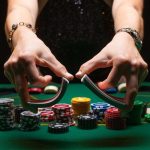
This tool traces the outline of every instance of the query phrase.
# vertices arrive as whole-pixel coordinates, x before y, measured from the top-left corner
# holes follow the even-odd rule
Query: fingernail
[[[72,79],[73,79],[73,75],[67,72],[65,73],[67,74],[65,74],[67,78]]]
[[[81,76],[82,74],[81,70],[80,72],[79,70],[76,74],[77,76]]]

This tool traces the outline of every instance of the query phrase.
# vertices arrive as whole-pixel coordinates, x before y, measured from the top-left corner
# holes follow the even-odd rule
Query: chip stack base
[[[86,97],[75,97],[71,99],[72,108],[74,113],[74,118],[77,119],[77,116],[85,114],[88,114],[90,111],[90,103],[91,99]]]
[[[97,127],[97,119],[95,115],[91,115],[87,114],[88,115],[82,115],[78,116],[78,118],[77,123],[78,121],[77,126],[81,129],[93,129]]]
[[[75,124],[73,117],[73,111],[71,105],[63,103],[61,104],[56,104],[51,107],[54,112],[56,121],[58,123],[66,123],[70,126],[76,125]]]
[[[136,100],[134,103],[133,108],[129,113],[129,117],[127,119],[127,124],[130,125],[140,125],[141,123],[141,119],[144,106],[144,103],[142,101]]]
[[[4,131],[13,129],[15,126],[14,111],[14,106],[13,104],[14,100],[9,98],[0,98],[0,131]]]
[[[67,123],[49,123],[48,128],[48,132],[51,133],[59,134],[60,133],[65,133],[69,131],[69,127]]]
[[[121,117],[121,112],[118,108],[114,107],[110,107],[112,108],[108,108],[105,113],[105,122],[106,126],[108,129],[117,130],[121,130],[126,128],[127,127],[126,122],[126,118]]]
[[[40,123],[40,114],[39,113],[35,114],[30,111],[23,111],[20,116],[20,123],[18,127],[19,130],[26,131],[31,131],[39,129]]]

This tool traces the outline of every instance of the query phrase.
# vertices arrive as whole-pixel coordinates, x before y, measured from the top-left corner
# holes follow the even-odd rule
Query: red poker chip
[[[51,107],[54,109],[63,109],[61,110],[66,109],[70,109],[71,107],[71,105],[67,104],[56,104]]]
[[[28,88],[28,92],[31,94],[39,94],[43,92],[44,91],[40,88],[32,87],[34,88]]]

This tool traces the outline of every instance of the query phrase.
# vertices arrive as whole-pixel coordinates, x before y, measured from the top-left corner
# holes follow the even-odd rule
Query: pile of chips
[[[20,123],[20,116],[21,112],[25,111],[25,110],[22,106],[18,105],[14,107],[15,119],[15,123],[18,124]]]
[[[19,129],[23,131],[30,131],[39,129],[40,123],[40,115],[38,112],[37,114],[33,113],[30,111],[23,111],[20,116],[20,120]]]
[[[90,110],[90,103],[91,99],[86,97],[75,97],[71,99],[72,109],[73,109],[75,118],[80,115],[83,114],[88,114]]]
[[[137,101],[134,101],[133,109],[129,112],[128,116],[129,116],[127,119],[127,124],[130,125],[137,125],[141,124],[141,117],[143,112],[144,106],[144,105],[143,101],[135,100]]]
[[[82,115],[78,116],[77,122],[77,126],[82,129],[93,129],[97,127],[97,119],[95,115],[91,115],[87,114],[88,115]]]
[[[114,107],[110,107],[112,108],[108,108],[105,112],[105,123],[107,128],[109,129],[118,130],[125,129],[127,125],[126,124],[126,118],[124,118],[121,116],[121,112],[118,108]]]
[[[51,110],[51,108],[38,108],[38,112],[40,113],[40,121],[43,122],[50,122],[55,120],[55,116],[54,111]]]
[[[55,115],[56,122],[59,123],[66,123],[71,126],[74,125],[73,112],[71,105],[63,103],[64,104],[56,104],[52,106],[52,109]]]
[[[3,130],[10,130],[14,128],[15,127],[14,116],[14,106],[13,104],[14,100],[9,98],[0,98],[0,128],[1,132]]]
[[[98,123],[105,123],[104,118],[104,114],[106,110],[110,107],[110,104],[103,102],[96,102],[98,103],[93,103],[92,102],[91,107],[93,114],[97,116],[97,119]]]

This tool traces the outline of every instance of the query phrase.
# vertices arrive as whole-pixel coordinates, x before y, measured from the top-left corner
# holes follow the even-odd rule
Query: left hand
[[[111,67],[112,65],[112,68],[108,76],[104,81],[100,82],[98,82],[98,85],[100,89],[105,89],[107,88],[116,86],[122,76],[124,76],[126,80],[127,86],[126,98],[132,101],[135,97],[137,93],[139,85],[145,78],[148,72],[148,67],[147,63],[143,60],[140,54],[135,45],[135,43],[133,39],[128,33],[124,32],[120,32],[115,35],[111,42],[106,45],[98,54],[88,61],[86,63],[82,64],[79,70],[76,74],[77,79],[78,78],[82,78],[84,74],[89,74],[95,70],[101,68]]]

